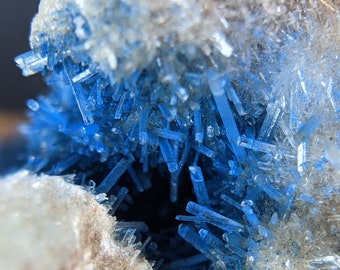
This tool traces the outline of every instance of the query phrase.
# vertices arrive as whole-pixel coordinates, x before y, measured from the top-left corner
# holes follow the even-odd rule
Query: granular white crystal
[[[144,259],[138,256],[139,252],[132,246],[124,246],[114,240],[114,232],[116,224],[115,219],[107,214],[107,209],[96,201],[95,197],[80,187],[66,182],[63,177],[43,175],[39,176],[33,175],[26,171],[21,171],[0,180],[0,269],[14,270],[41,269],[136,269],[151,269],[150,264]]]
[[[40,4],[38,13],[33,21],[30,41],[33,49],[38,48],[46,35],[50,43],[56,46],[65,41],[67,35],[74,33],[79,40],[79,44],[71,44],[63,53],[74,57],[74,52],[84,52],[105,72],[117,69],[119,64],[119,70],[124,73],[132,72],[139,67],[145,67],[155,55],[161,41],[171,38],[172,34],[177,33],[173,42],[178,43],[192,42],[200,44],[210,39],[218,44],[222,54],[227,57],[231,55],[232,49],[223,33],[218,31],[224,28],[219,16],[211,11],[211,7],[203,1],[188,0],[184,1],[173,0],[165,1],[129,0],[125,1],[111,0],[59,0],[55,1],[43,0]],[[69,5],[74,5],[79,11],[79,16],[73,19],[65,11]],[[88,35],[84,30],[85,19],[90,30]],[[215,35],[211,36],[212,31]]]

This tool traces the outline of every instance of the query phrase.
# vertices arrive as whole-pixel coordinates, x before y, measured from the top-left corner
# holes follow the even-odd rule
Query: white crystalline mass
[[[79,187],[65,181],[63,177],[55,176],[35,176],[24,170],[0,179],[0,269],[14,270],[43,269],[128,269],[152,269],[145,259],[138,257],[138,251],[131,247],[126,247],[113,240],[116,221],[107,214],[107,209],[96,201],[93,195]]]
[[[256,35],[267,35],[271,37],[279,36],[281,28],[287,26],[298,30],[313,26],[303,25],[304,12],[311,9],[320,10],[320,8],[336,11],[336,5],[325,1],[314,0],[310,1],[287,1],[277,0],[273,1],[261,0],[221,0],[217,1],[209,0],[171,0],[167,1],[149,0],[42,0],[39,7],[39,11],[32,22],[30,43],[33,50],[39,52],[39,48],[48,46],[63,56],[69,56],[77,62],[90,63],[93,69],[98,68],[106,74],[114,71],[117,79],[136,70],[147,66],[164,44],[171,47],[186,43],[198,45],[208,55],[216,49],[226,58],[233,56],[247,61],[246,57],[252,52],[253,40]]]
[[[40,2],[39,12],[32,22],[31,47],[36,48],[41,45],[41,34],[46,34],[51,42],[62,40],[66,35],[74,33],[80,41],[86,39],[82,45],[78,46],[74,44],[73,50],[87,53],[91,60],[98,64],[103,72],[117,69],[119,64],[119,70],[124,73],[133,71],[137,68],[146,66],[155,55],[161,41],[168,38],[172,34],[176,34],[176,42],[194,42],[200,44],[211,38],[219,44],[221,52],[227,57],[231,55],[233,49],[228,43],[224,35],[218,33],[219,29],[224,28],[217,14],[212,13],[210,6],[203,1],[189,0],[185,1],[173,0],[167,1],[145,0],[129,0],[125,1],[111,0],[44,0]],[[68,5],[74,5],[79,11],[80,16],[72,21],[62,12]],[[86,19],[90,32],[89,34],[83,29]],[[63,52],[72,55],[72,51]],[[211,37],[212,31],[217,32]]]

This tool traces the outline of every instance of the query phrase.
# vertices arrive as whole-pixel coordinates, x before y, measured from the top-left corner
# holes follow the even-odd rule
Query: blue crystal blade
[[[226,217],[207,208],[195,203],[190,201],[191,202],[188,202],[186,210],[190,213],[199,217],[206,222],[211,224],[225,231],[231,231],[240,230],[244,229],[244,226],[238,222],[235,221]]]
[[[96,192],[99,193],[108,193],[112,187],[116,184],[119,179],[126,171],[129,168],[130,164],[127,159],[123,158],[115,165],[115,166],[111,171],[100,184],[96,189]]]
[[[229,103],[226,96],[224,88],[227,83],[228,78],[219,76],[216,72],[211,71],[207,73],[209,87],[213,95],[214,99],[225,129],[226,130],[226,134],[231,145],[232,150],[239,161],[244,161],[246,157],[246,153],[244,149],[243,149],[237,145],[237,141],[240,135],[236,124],[234,116]]]
[[[38,55],[32,51],[28,51],[28,52],[22,54],[18,56],[14,59],[17,65],[22,71],[23,76],[27,77],[43,71],[47,64],[47,57],[42,57]]]
[[[194,190],[197,200],[199,204],[205,206],[209,206],[210,204],[208,193],[206,185],[201,168],[198,166],[189,166],[189,170],[191,179],[193,184]]]
[[[170,173],[172,173],[178,170],[179,167],[175,156],[172,148],[168,140],[163,138],[160,138],[159,141],[159,145],[162,155]]]

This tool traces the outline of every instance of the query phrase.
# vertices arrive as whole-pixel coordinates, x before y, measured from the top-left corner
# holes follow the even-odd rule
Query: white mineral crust
[[[228,44],[225,35],[219,33],[220,30],[225,28],[218,14],[211,9],[212,2],[208,4],[204,1],[188,0],[184,1],[174,0],[167,1],[145,0],[124,0],[125,8],[121,6],[122,1],[110,0],[42,0],[39,7],[39,11],[32,23],[31,40],[32,49],[39,47],[41,34],[46,34],[51,42],[62,39],[68,34],[74,32],[80,40],[87,39],[81,46],[75,46],[70,50],[86,52],[94,62],[98,64],[102,71],[108,72],[118,68],[123,71],[128,72],[134,71],[136,68],[146,66],[155,55],[161,41],[168,38],[172,34],[176,34],[175,42],[181,43],[190,42],[201,44],[210,39],[220,44],[219,49],[224,56],[229,57],[232,52],[232,47]],[[82,18],[65,23],[69,19],[66,14],[61,12],[70,4],[77,8]],[[88,36],[82,28],[86,19],[91,32]],[[134,44],[137,44],[130,52],[125,49]],[[73,24],[74,28],[69,26]]]
[[[33,175],[26,171],[21,171],[0,180],[0,269],[13,270],[42,269],[82,269],[152,269],[149,263],[144,259],[138,256],[138,251],[131,246],[126,247],[113,240],[116,222],[114,218],[109,216],[105,207],[99,204],[91,194],[80,187],[66,182],[63,177],[43,175],[39,176]]]

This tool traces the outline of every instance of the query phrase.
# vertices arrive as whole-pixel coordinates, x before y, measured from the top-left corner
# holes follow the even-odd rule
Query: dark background
[[[21,75],[21,72],[14,62],[14,57],[26,51],[30,50],[29,41],[30,26],[32,18],[38,11],[39,0],[0,0],[0,175],[10,172],[21,166],[24,160],[22,153],[25,148],[25,141],[18,135],[17,128],[19,124],[25,121],[26,100],[29,98],[35,98],[39,93],[46,92],[46,87],[42,79],[40,74],[26,78]]]
[[[30,24],[32,19],[38,10],[39,0],[0,0],[0,59],[0,116],[4,117],[8,114],[12,114],[21,115],[25,109],[25,103],[28,98],[33,98],[40,92],[46,89],[40,74],[35,75],[31,77],[26,78],[21,75],[21,71],[16,66],[13,59],[17,55],[30,50],[29,43]]]

